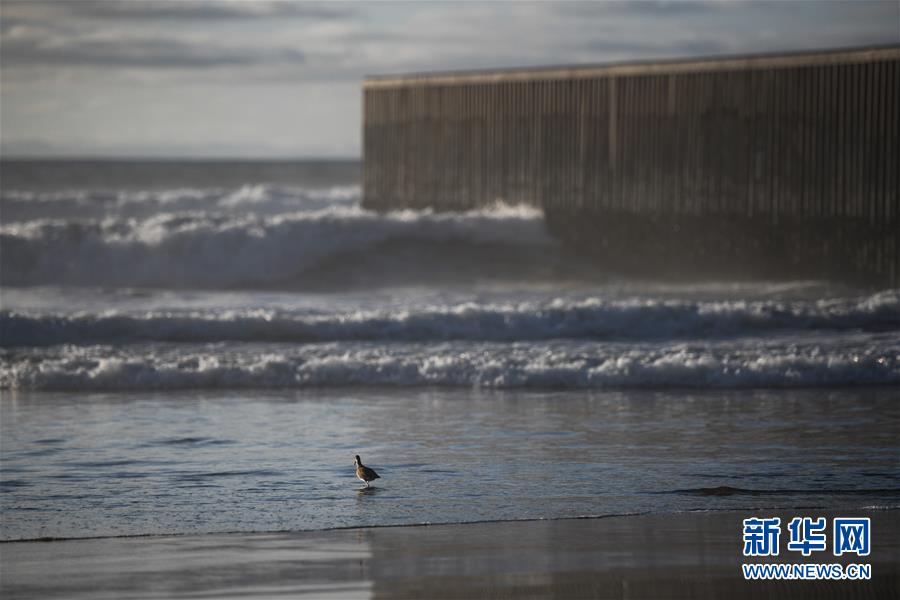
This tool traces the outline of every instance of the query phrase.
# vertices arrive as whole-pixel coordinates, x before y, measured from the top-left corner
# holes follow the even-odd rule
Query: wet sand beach
[[[334,598],[676,598],[713,597],[888,598],[900,595],[900,511],[855,511],[851,514],[811,509],[796,511],[737,511],[628,516],[605,518],[331,530],[312,532],[118,538],[2,543],[2,598],[274,598],[287,597]],[[782,521],[799,516],[869,516],[872,520],[872,549],[870,557],[833,557],[829,550],[804,559],[800,553],[785,551],[783,534],[781,555],[770,562],[822,564],[860,562],[872,564],[871,581],[744,581],[739,564],[762,560],[742,558],[741,521],[749,516],[780,516]]]

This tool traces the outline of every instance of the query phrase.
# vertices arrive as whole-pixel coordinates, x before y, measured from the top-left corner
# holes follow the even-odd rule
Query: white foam
[[[157,214],[189,211],[237,213],[275,214],[311,210],[318,210],[332,206],[351,206],[359,202],[360,188],[355,185],[314,188],[267,184],[257,184],[233,189],[219,188],[181,188],[154,190],[122,190],[112,191],[80,190],[56,191],[4,190],[0,198],[5,223],[22,222],[37,220],[124,218],[145,218]]]
[[[900,384],[900,334],[881,339],[840,337],[829,340],[815,337],[785,341],[744,340],[713,343],[610,344],[594,342],[519,342],[506,344],[471,342],[369,344],[356,342],[296,345],[245,345],[61,346],[48,349],[5,351],[0,369],[0,387],[73,390],[218,388],[327,387],[355,385],[520,388],[576,388],[683,387],[706,388],[791,387]]]
[[[223,341],[260,342],[312,342],[358,340],[381,341],[443,341],[447,340],[518,341],[555,339],[638,340],[709,339],[783,334],[808,331],[830,332],[895,331],[900,328],[900,290],[866,296],[825,301],[695,301],[646,298],[614,299],[597,298],[558,298],[542,301],[470,302],[373,310],[322,311],[241,309],[161,310],[132,313],[111,310],[95,313],[0,312],[0,346],[20,346],[67,344],[126,343],[140,341],[216,342]]]
[[[439,214],[411,211],[379,214],[340,204],[323,208],[273,215],[202,212],[162,212],[146,218],[111,218],[79,220],[39,220],[4,224],[0,231],[0,277],[5,285],[32,285],[53,284],[125,286],[224,287],[282,284],[325,261],[343,255],[371,251],[380,245],[396,242],[415,243],[431,247],[442,244],[489,245],[508,247],[554,247],[554,242],[545,231],[540,211],[528,208],[503,206],[460,214]]]

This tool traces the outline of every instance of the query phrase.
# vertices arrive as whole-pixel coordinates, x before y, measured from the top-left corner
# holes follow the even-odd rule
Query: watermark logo
[[[870,552],[870,518],[835,518],[833,522],[833,555],[838,556],[845,554],[855,554],[859,556],[868,556]]]
[[[787,549],[791,551],[799,551],[805,556],[810,556],[813,551],[821,551],[826,550],[826,520],[824,517],[814,520],[809,517],[796,517],[788,524],[789,538]]]
[[[742,564],[744,579],[773,580],[871,580],[871,564],[816,564],[808,563],[752,563]],[[748,557],[779,557],[781,527],[781,519],[777,517],[752,517],[743,520],[743,556]],[[826,551],[828,547],[828,520],[824,517],[794,517],[787,525],[787,537],[786,550],[809,558],[813,553]],[[852,554],[861,557],[870,555],[871,544],[871,523],[869,518],[855,518],[839,517],[833,519],[831,533],[832,552],[834,556]]]
[[[780,524],[780,518],[754,518],[744,519],[743,524],[744,547],[743,552],[744,556],[778,556],[779,552]]]

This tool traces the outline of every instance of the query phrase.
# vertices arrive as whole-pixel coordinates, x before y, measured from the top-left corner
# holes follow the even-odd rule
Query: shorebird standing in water
[[[359,455],[356,454],[354,464],[356,467],[356,474],[357,478],[364,482],[367,488],[369,487],[369,482],[381,477],[375,471],[368,467],[364,466],[361,462]]]

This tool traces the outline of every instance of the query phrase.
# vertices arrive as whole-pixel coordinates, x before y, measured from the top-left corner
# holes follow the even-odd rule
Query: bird
[[[364,466],[361,462],[359,455],[356,454],[354,464],[356,467],[356,474],[357,478],[364,482],[367,488],[369,487],[369,482],[381,477],[375,471],[368,467]]]

